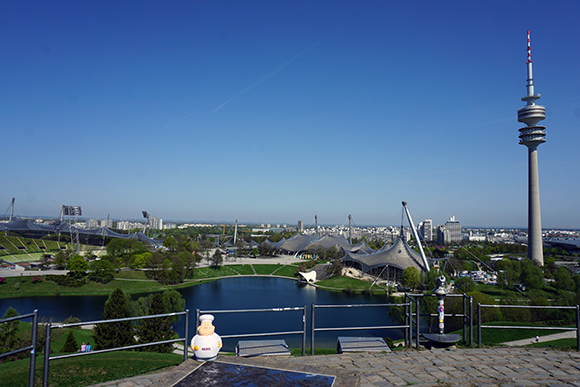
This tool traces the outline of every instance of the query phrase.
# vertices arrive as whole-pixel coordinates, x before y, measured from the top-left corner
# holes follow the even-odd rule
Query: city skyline
[[[82,206],[84,218],[139,219],[142,210],[166,220],[296,224],[301,218],[307,226],[316,214],[322,224],[344,224],[350,214],[357,225],[400,225],[402,200],[407,201],[415,220],[433,219],[433,224],[442,224],[452,215],[468,227],[527,228],[527,164],[519,144],[517,114],[526,85],[526,31],[532,35],[535,85],[546,108],[547,141],[539,155],[542,229],[580,228],[575,165],[580,165],[577,89],[580,77],[576,69],[580,32],[575,17],[580,11],[580,3],[527,1],[475,3],[454,2],[439,4],[424,1],[408,3],[329,1],[224,1],[160,4],[152,2],[58,2],[4,3],[0,8],[4,38],[0,52],[3,92],[0,96],[0,124],[5,162],[0,189],[0,205],[8,208],[11,198],[16,197],[16,215],[59,217],[61,204]]]

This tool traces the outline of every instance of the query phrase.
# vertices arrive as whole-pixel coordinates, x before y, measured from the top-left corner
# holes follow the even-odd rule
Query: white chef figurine
[[[196,360],[201,361],[210,361],[215,359],[222,346],[221,337],[215,333],[215,328],[212,323],[214,316],[209,314],[199,316],[200,324],[197,329],[198,333],[192,338],[190,346],[194,353]]]

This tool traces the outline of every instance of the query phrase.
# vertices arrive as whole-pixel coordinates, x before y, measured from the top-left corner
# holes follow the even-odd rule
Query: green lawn
[[[577,349],[577,342],[576,338],[567,338],[563,339],[560,339],[552,341],[534,343],[526,346],[532,347],[539,348],[553,348],[562,350]]]
[[[121,271],[115,274],[115,278],[129,279],[133,279],[146,280],[148,279],[146,275],[145,271],[135,271],[131,270],[129,271]]]
[[[253,275],[254,271],[252,270],[252,266],[248,264],[237,264],[233,265],[228,265],[227,264],[228,268],[234,269],[242,275]]]
[[[286,265],[281,267],[277,270],[273,272],[274,275],[287,277],[296,278],[297,268],[297,266],[291,265]]]
[[[272,274],[273,271],[279,268],[279,265],[273,264],[257,264],[253,266],[256,272],[256,274],[261,275],[268,275]]]
[[[482,328],[482,345],[495,345],[506,342],[531,338],[538,336],[542,336],[564,332],[566,331],[561,330],[529,329],[506,328],[506,329],[495,328]],[[517,326],[534,326],[534,324],[511,322],[493,322],[485,325]],[[477,344],[477,326],[474,326],[474,340]]]
[[[49,381],[49,387],[80,387],[140,375],[166,367],[179,364],[183,359],[183,355],[169,354],[162,354],[149,352],[122,351],[110,353],[89,355],[68,359],[55,360],[50,362]],[[0,364],[0,387],[28,386],[28,378],[30,359],[26,359]],[[37,357],[35,376],[35,385],[42,386],[43,364],[42,355]]]
[[[364,281],[348,277],[341,276],[337,276],[315,283],[320,287],[324,289],[335,290],[351,292],[360,291],[367,291],[370,287],[372,283],[367,281]],[[380,294],[385,294],[383,293],[387,290],[383,287],[379,286],[375,284],[372,289],[372,292]]]
[[[194,279],[203,279],[219,277],[227,276],[231,276],[238,275],[236,272],[230,269],[226,266],[221,266],[217,269],[209,267],[195,268]]]

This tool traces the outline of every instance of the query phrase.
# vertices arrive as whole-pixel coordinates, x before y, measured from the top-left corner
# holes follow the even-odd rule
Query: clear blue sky
[[[15,196],[18,215],[59,216],[61,204],[80,205],[86,217],[140,218],[142,209],[162,219],[278,223],[313,222],[315,213],[322,224],[344,224],[350,213],[356,225],[401,223],[401,200],[407,201],[416,222],[429,218],[441,225],[452,214],[465,226],[527,227],[527,148],[519,144],[517,114],[526,90],[526,31],[530,29],[536,92],[543,94],[538,103],[547,107],[547,142],[538,147],[543,228],[580,228],[579,167],[580,1],[270,1],[5,1],[0,4],[0,128],[2,151],[0,202],[2,213]]]

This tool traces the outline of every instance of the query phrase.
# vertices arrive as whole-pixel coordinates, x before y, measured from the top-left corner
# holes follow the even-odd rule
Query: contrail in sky
[[[328,36],[315,43],[299,53],[286,62],[257,81],[245,89],[236,94],[228,99],[216,108],[211,112],[212,114],[218,111],[224,106],[239,96],[249,91],[259,85],[273,76],[285,68],[289,65],[294,61],[303,55],[307,52],[321,43],[331,35]]]
[[[163,130],[168,128],[177,123],[194,114],[200,111],[201,109],[201,108],[177,120],[162,128],[158,131],[163,131]]]

